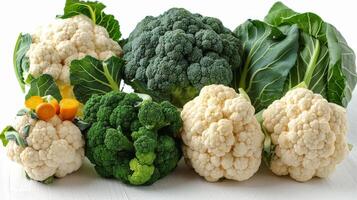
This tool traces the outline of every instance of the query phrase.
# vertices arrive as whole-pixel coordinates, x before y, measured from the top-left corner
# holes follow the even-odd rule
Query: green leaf
[[[24,136],[25,138],[29,136],[30,128],[31,130],[31,126],[32,125],[28,124],[24,126],[23,130]]]
[[[111,91],[119,91],[120,83],[122,79],[122,73],[124,65],[124,60],[118,57],[114,56],[104,61],[97,60],[97,59],[90,56],[87,56],[82,59],[78,60],[72,60],[70,67],[70,77],[71,83],[74,87],[73,91],[76,97],[81,103],[85,103],[93,94],[104,94]]]
[[[262,154],[262,158],[265,163],[268,167],[270,167],[271,161],[275,154],[275,145],[273,144],[272,143],[270,134],[268,133],[266,129],[263,125],[263,114],[264,110],[261,110],[261,111],[255,114],[255,117],[259,124],[260,124],[262,131],[264,135],[263,150]]]
[[[351,150],[352,152],[353,146],[352,144],[348,144],[348,148],[350,152]]]
[[[23,116],[27,114],[28,114],[29,110],[27,109],[22,109],[17,112],[17,116]]]
[[[0,139],[4,147],[6,147],[8,143],[8,139],[7,141],[5,134],[7,130],[8,128],[9,130],[9,126],[8,126],[4,128],[0,134]]]
[[[29,60],[26,54],[29,49],[32,42],[32,39],[30,34],[26,34],[20,33],[16,42],[14,51],[13,56],[13,62],[15,74],[22,91],[25,92],[25,82],[27,78],[24,77],[27,72],[28,72],[29,68]]]
[[[5,146],[9,143],[7,142],[11,140],[15,141],[18,146],[25,147],[27,146],[27,143],[20,135],[12,126],[8,126],[4,128],[0,135],[0,138],[4,146]]]
[[[103,27],[108,31],[110,38],[118,42],[121,36],[120,27],[118,22],[113,15],[109,15],[105,13],[103,11],[106,6],[105,5],[101,3],[96,1],[92,2],[88,1],[72,0],[66,0],[66,3],[64,9],[64,14],[56,17],[66,19],[64,18],[68,18],[81,14],[85,15],[90,18],[91,18],[94,23]]]
[[[38,116],[37,115],[34,111],[30,110],[29,112],[30,116],[33,120],[39,120]]]
[[[344,38],[336,28],[322,20],[318,15],[309,12],[300,14],[292,10],[280,2],[277,2],[271,9],[265,18],[266,22],[283,30],[287,27],[298,26],[300,34],[299,39],[299,56],[296,64],[289,74],[289,78],[284,88],[292,88],[304,81],[308,88],[315,92],[320,94],[329,101],[346,107],[352,96],[352,92],[355,87],[357,80],[355,60],[355,55],[353,51],[347,44]]]
[[[327,90],[327,86],[326,84],[328,68],[327,68],[329,61],[328,50],[326,46],[320,44],[320,41],[309,35],[305,33],[300,33],[300,44],[303,44],[300,48],[298,59],[296,64],[289,74],[288,84],[288,88],[292,88],[297,85],[303,81],[305,81],[306,85],[313,91],[322,95],[326,97]],[[308,74],[306,73],[307,69],[310,69]]]
[[[327,96],[329,101],[335,103],[342,105],[346,107],[348,103],[352,97],[352,92],[355,87],[357,81],[356,66],[355,60],[356,60],[355,54],[351,48],[347,44],[347,43],[341,34],[336,28],[331,25],[327,25],[327,40],[329,52],[329,66],[327,74]]]
[[[282,24],[282,22],[284,19],[296,14],[299,14],[294,11],[286,6],[281,2],[276,2],[271,8],[269,11],[269,14],[265,17],[265,21],[270,24],[275,26],[278,25]]]
[[[40,181],[41,183],[46,184],[52,184],[53,183],[55,178],[53,177],[55,176],[51,176],[46,179],[42,181]]]
[[[31,81],[30,88],[25,98],[27,99],[31,97],[32,96],[45,96],[50,95],[59,101],[63,98],[62,97],[61,95],[58,87],[52,76],[47,74],[44,74],[39,77]]]
[[[245,90],[249,96],[257,112],[271,104],[275,100],[280,98],[284,93],[283,88],[288,76],[289,72],[295,64],[297,59],[298,45],[298,28],[295,26],[290,27],[285,34],[282,31],[263,22],[255,20],[248,20],[240,26],[234,31],[243,44],[243,60],[245,60],[239,81],[239,87]]]
[[[88,123],[77,118],[75,118],[73,122],[81,131],[82,133],[89,128],[90,128],[91,124]]]
[[[166,97],[163,93],[163,95],[158,95],[158,92],[156,92],[152,90],[147,88],[147,86],[140,81],[134,79],[130,81],[131,82],[126,84],[129,84],[133,88],[136,93],[141,94],[146,94],[150,96],[152,100],[156,102],[169,101],[170,98]],[[143,100],[145,100],[144,98]]]

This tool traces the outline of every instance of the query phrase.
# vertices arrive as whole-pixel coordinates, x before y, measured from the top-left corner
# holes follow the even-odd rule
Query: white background
[[[76,173],[60,180],[49,186],[26,180],[20,167],[6,159],[4,149],[0,147],[0,199],[31,199],[42,200],[59,199],[63,200],[76,199],[144,199],[148,200],[169,199],[263,199],[357,199],[357,125],[355,120],[357,116],[357,91],[355,91],[351,102],[348,107],[349,122],[350,124],[349,139],[355,146],[348,158],[339,166],[334,174],[327,179],[314,179],[307,183],[297,183],[286,177],[276,177],[263,167],[258,173],[249,180],[244,182],[225,181],[216,183],[207,183],[182,163],[175,172],[150,187],[132,187],[124,185],[116,181],[102,179],[98,177],[91,166],[87,163]],[[37,26],[46,24],[53,20],[56,14],[61,14],[64,4],[64,0],[8,0],[1,2],[0,55],[0,128],[10,123],[17,110],[23,106],[23,96],[17,83],[12,67],[12,51],[19,32],[31,32]],[[172,7],[184,7],[192,12],[196,12],[221,19],[228,28],[233,29],[247,19],[262,19],[274,2],[273,0],[248,0],[244,1],[206,0],[129,0],[125,1],[113,0],[102,0],[107,6],[106,12],[114,14],[120,23],[123,36],[126,37],[139,21],[146,15],[157,15]],[[336,26],[343,34],[351,47],[357,51],[357,29],[356,24],[357,14],[355,1],[297,0],[283,1],[297,11],[311,11],[317,13],[325,20]]]

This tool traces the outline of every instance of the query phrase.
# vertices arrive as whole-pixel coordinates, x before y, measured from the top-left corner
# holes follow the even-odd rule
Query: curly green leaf
[[[17,39],[13,55],[13,62],[15,74],[22,91],[25,92],[25,83],[26,79],[24,76],[27,72],[29,68],[29,60],[26,54],[29,49],[32,42],[32,39],[30,34],[26,34],[20,33]]]
[[[97,59],[90,56],[87,56],[82,59],[78,60],[72,60],[70,67],[70,77],[71,83],[74,87],[74,93],[76,97],[80,102],[84,103],[94,94],[104,94],[111,91],[119,91],[120,84],[122,77],[122,72],[124,64],[124,60],[118,57],[114,56],[104,61],[97,60]]]
[[[64,9],[64,14],[56,17],[63,18],[63,19],[72,17],[76,15],[80,15],[81,14],[91,18],[94,23],[103,27],[108,31],[110,38],[118,42],[121,36],[119,22],[115,19],[116,18],[112,15],[107,14],[103,11],[106,6],[103,4],[99,2],[95,1],[91,2],[91,1],[69,0],[66,0],[66,3]]]
[[[44,74],[39,77],[33,80],[32,80],[29,91],[27,93],[25,98],[27,99],[33,96],[45,96],[50,95],[56,99],[59,100],[63,99],[62,98],[60,91],[57,85],[52,76],[47,74]]]

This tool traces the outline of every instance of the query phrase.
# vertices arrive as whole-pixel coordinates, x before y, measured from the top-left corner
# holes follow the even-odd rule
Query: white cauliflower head
[[[216,181],[222,178],[231,179],[241,181],[248,179],[257,171],[260,165],[264,137],[259,124],[254,115],[255,109],[248,100],[241,94],[237,94],[234,89],[221,85],[212,85],[203,87],[200,92],[199,96],[184,105],[181,115],[183,122],[183,129],[181,134],[183,142],[183,150],[187,163],[192,166],[197,173],[209,181]]]
[[[346,142],[347,124],[346,113],[345,109],[335,104],[327,102],[322,96],[304,88],[298,88],[290,91],[282,98],[273,102],[263,113],[263,125],[269,134],[271,135],[272,143],[275,147],[274,155],[270,163],[271,170],[278,175],[289,175],[294,179],[298,181],[306,181],[315,176],[320,177],[326,177],[333,172],[337,164],[341,162],[346,156],[348,152],[348,145]]]
[[[47,122],[40,120],[35,120],[31,118],[29,114],[25,115],[16,117],[15,123],[13,127],[26,142],[26,146],[24,147],[17,145],[15,141],[9,141],[7,148],[7,154],[10,159],[17,162],[23,166],[28,176],[33,179],[39,181],[43,181],[52,176],[62,177],[79,169],[84,158],[84,141],[81,132],[78,127],[69,121],[62,121],[57,115]],[[28,133],[24,131],[26,126],[29,126]]]
[[[32,36],[32,43],[27,53],[30,62],[29,73],[35,78],[43,74],[49,74],[59,83],[66,85],[70,85],[69,74],[69,66],[71,61],[75,59],[80,59],[87,55],[94,57],[101,60],[104,60],[114,55],[121,56],[122,50],[119,44],[110,38],[108,32],[104,27],[97,25],[89,18],[83,15],[77,15],[67,19],[59,19],[56,22],[45,27],[40,28]]]

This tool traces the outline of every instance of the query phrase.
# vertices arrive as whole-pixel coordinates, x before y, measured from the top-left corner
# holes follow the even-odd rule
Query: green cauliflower
[[[182,122],[179,110],[169,102],[165,101],[157,103],[149,99],[144,100],[134,93],[114,92],[110,92],[103,95],[93,95],[87,102],[84,107],[84,121],[91,123],[90,127],[85,134],[86,144],[86,155],[91,162],[95,165],[95,169],[100,176],[108,178],[114,178],[131,185],[149,185],[170,173],[175,169],[182,153],[176,136],[179,132],[182,126]]]
[[[197,96],[199,91],[203,86],[213,84],[219,84],[230,85],[238,72],[241,62],[242,47],[238,38],[229,30],[223,26],[222,22],[215,18],[202,16],[198,14],[193,14],[182,8],[172,8],[161,15],[157,17],[148,16],[141,21],[130,35],[124,46],[124,59],[127,61],[124,72],[125,76],[125,81],[133,87],[136,92],[145,93],[150,94],[155,100],[159,101],[168,100],[178,107],[182,107],[185,103]]]

